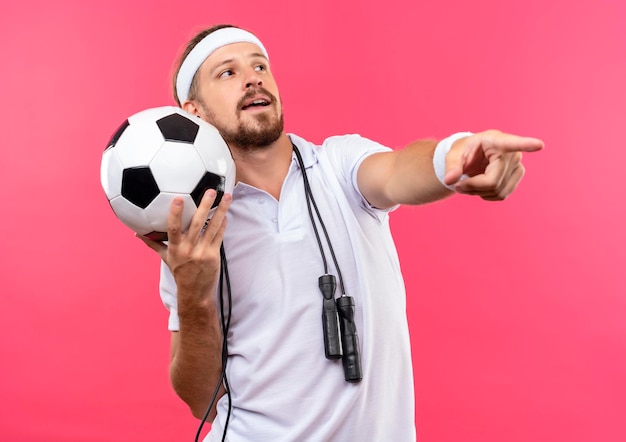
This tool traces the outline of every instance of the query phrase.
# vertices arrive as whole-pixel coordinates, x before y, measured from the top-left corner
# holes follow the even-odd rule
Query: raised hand
[[[205,299],[212,302],[213,297],[209,296],[218,279],[220,264],[220,248],[224,235],[227,223],[226,213],[233,198],[229,194],[225,194],[209,222],[205,223],[217,194],[215,190],[209,189],[205,193],[199,207],[193,217],[188,232],[182,232],[181,225],[183,206],[183,201],[180,197],[173,200],[168,219],[168,245],[139,236],[141,240],[158,253],[163,261],[167,264],[176,281],[179,294],[179,306],[184,305],[186,300],[180,299],[181,295],[196,298],[187,300],[192,304]]]

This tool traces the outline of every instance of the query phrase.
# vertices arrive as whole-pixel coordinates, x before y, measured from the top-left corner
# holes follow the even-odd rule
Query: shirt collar
[[[298,148],[303,160],[304,165],[307,169],[311,167],[318,161],[315,151],[315,145],[293,134],[288,134],[289,137],[293,144]],[[292,162],[297,165],[297,160],[294,152],[292,155]]]
[[[310,168],[318,161],[315,149],[315,145],[294,134],[288,134],[291,142],[297,146],[301,155],[306,169]],[[233,192],[233,195],[240,195],[244,193],[246,188],[254,188],[244,183],[236,182]],[[292,154],[292,165],[290,170],[295,170],[299,169],[298,162],[294,151]]]

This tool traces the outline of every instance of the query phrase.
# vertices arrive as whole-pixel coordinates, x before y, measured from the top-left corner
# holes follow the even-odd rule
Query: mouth
[[[272,100],[266,97],[257,95],[257,96],[251,98],[244,101],[243,105],[241,107],[242,110],[256,109],[260,109],[269,106]]]

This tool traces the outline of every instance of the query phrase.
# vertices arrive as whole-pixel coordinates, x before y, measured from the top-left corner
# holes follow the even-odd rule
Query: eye
[[[255,66],[255,71],[260,72],[260,71],[264,71],[266,70],[266,66],[262,64]]]
[[[222,71],[218,76],[218,78],[226,78],[231,76],[235,73],[230,69],[229,69]]]

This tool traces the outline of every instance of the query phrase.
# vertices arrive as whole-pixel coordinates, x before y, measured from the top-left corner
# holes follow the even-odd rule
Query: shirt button
[[[278,220],[277,217],[272,217],[271,220],[273,223],[277,223]]]
[[[258,204],[263,205],[265,202],[265,200],[261,198],[261,199],[258,200]]]

